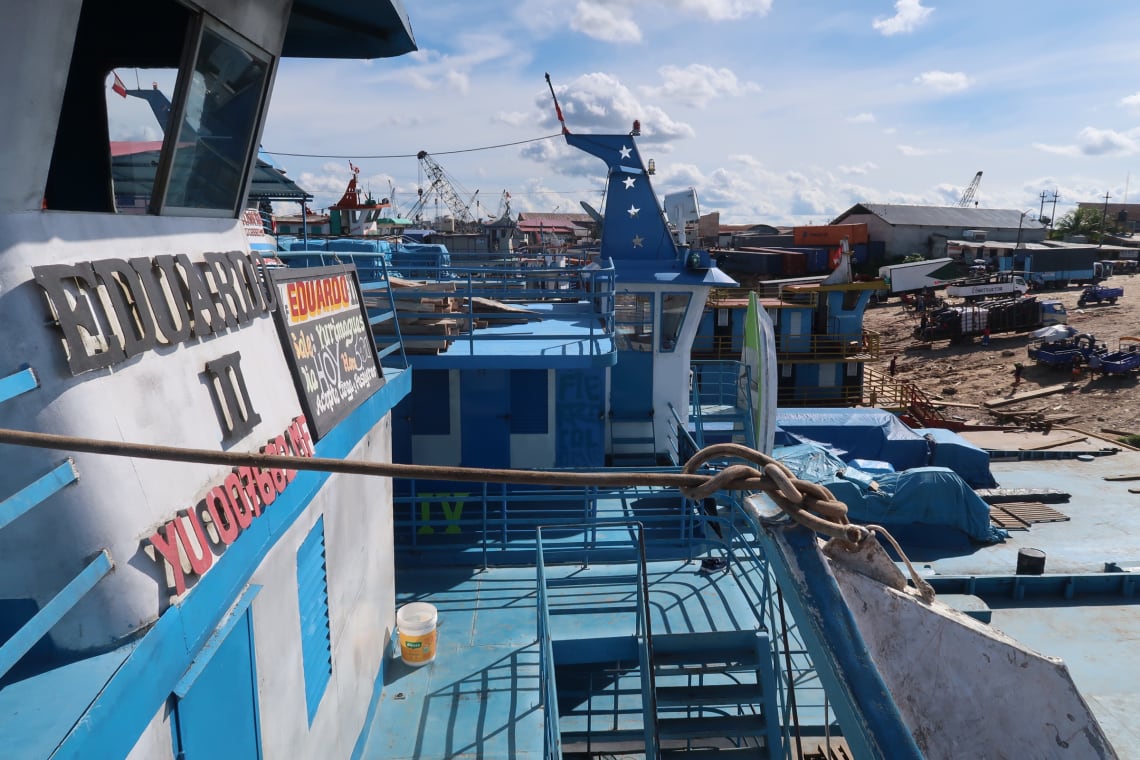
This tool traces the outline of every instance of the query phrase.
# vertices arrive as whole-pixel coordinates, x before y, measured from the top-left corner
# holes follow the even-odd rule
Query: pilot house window
[[[242,205],[272,69],[272,56],[217,22],[175,0],[84,0],[44,196],[44,207],[57,210],[235,217]]]

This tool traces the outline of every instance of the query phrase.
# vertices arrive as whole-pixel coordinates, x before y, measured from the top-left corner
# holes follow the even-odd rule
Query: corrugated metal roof
[[[1020,225],[1027,229],[1037,228],[1041,226],[1038,221],[1027,218],[1022,223],[1022,212],[1015,209],[993,209],[863,203],[855,205],[831,222],[836,225],[853,215],[871,214],[892,225],[935,227],[960,227],[966,229],[1017,229]]]

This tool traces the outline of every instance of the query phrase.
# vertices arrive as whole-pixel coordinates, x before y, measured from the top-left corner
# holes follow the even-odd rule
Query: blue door
[[[249,760],[261,757],[258,722],[251,614],[248,607],[236,620],[222,642],[206,657],[210,658],[187,691],[177,702],[174,728],[181,751],[180,757],[190,760],[221,760],[227,758]]]
[[[510,466],[510,393],[509,370],[464,370],[460,376],[461,432],[461,465],[468,467],[482,467],[497,468]]]

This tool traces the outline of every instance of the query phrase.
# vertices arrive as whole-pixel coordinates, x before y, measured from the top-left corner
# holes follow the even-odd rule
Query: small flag
[[[127,90],[125,85],[117,74],[118,73],[113,72],[114,80],[111,90],[125,99],[127,96]]]

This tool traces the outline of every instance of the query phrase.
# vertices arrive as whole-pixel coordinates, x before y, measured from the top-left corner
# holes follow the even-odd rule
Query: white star
[[[630,210],[629,208],[628,212],[632,219],[633,217],[637,217],[640,209],[636,207],[631,205]]]
[[[636,248],[641,248],[643,244],[643,238],[640,236],[636,236],[632,239],[633,247]]]
[[[619,151],[623,160],[630,158],[631,148],[627,147],[628,146],[623,146]]]
[[[623,181],[624,187],[628,190],[633,188],[635,181],[633,177],[626,177]]]

